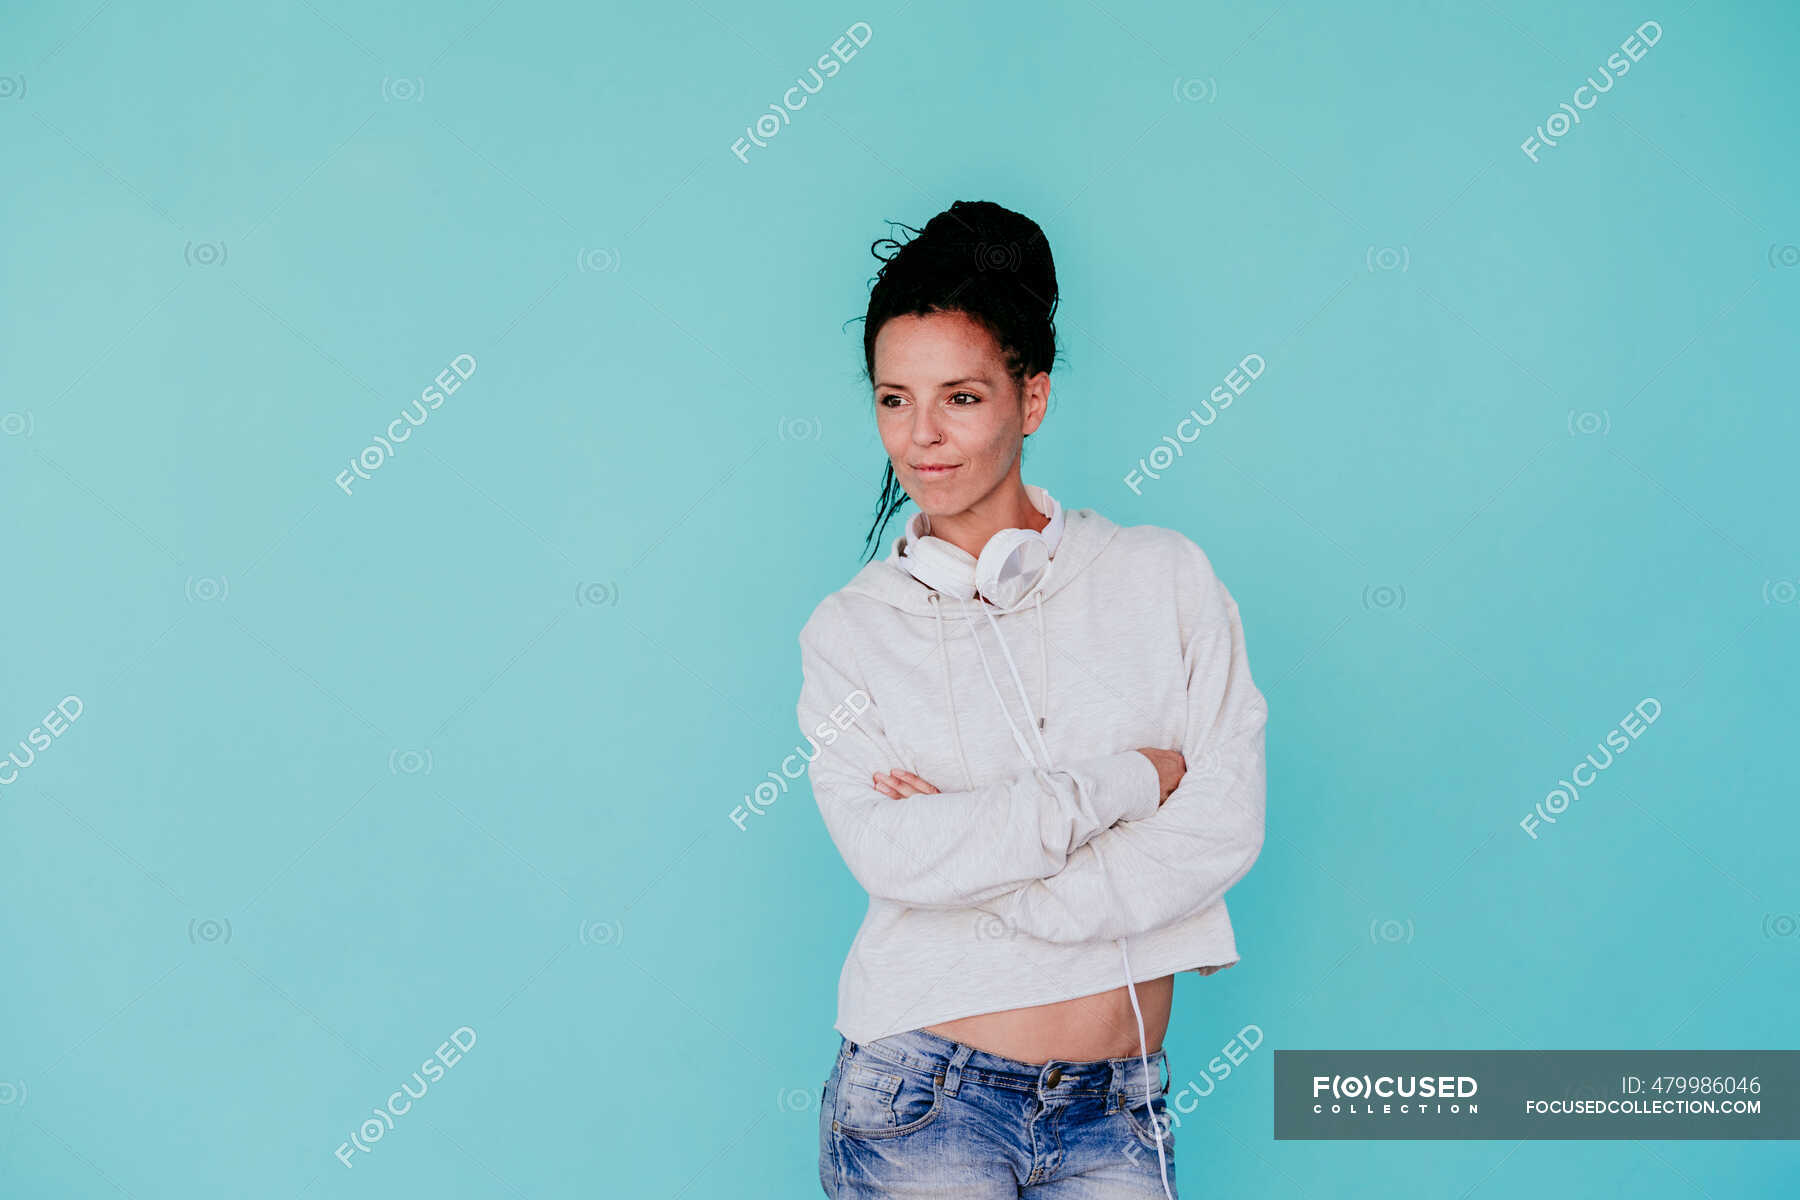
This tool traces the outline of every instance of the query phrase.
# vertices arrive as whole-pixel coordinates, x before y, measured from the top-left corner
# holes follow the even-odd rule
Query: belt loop
[[[1150,1058],[1153,1075],[1145,1077],[1146,1095],[1144,1099],[1146,1103],[1160,1093],[1163,1087],[1163,1078],[1166,1065],[1166,1058],[1160,1052]]]
[[[947,1061],[943,1075],[943,1094],[952,1096],[956,1095],[959,1087],[961,1070],[973,1053],[975,1048],[971,1045],[959,1042]]]

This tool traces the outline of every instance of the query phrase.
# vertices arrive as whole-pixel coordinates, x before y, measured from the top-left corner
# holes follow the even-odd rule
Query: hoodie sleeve
[[[1162,794],[1155,764],[1135,750],[1083,759],[1056,770],[1035,769],[973,789],[889,798],[874,787],[874,772],[913,768],[891,749],[882,715],[866,691],[853,655],[826,621],[814,617],[799,634],[804,676],[797,711],[801,731],[819,746],[807,769],[813,792],[828,831],[853,876],[870,895],[917,908],[966,909],[1063,868],[1073,850],[1118,820],[1145,817],[1156,810]]]
[[[1252,681],[1237,604],[1200,554],[1204,573],[1198,589],[1199,611],[1183,648],[1187,683],[1187,714],[1182,747],[1187,771],[1167,800],[1146,819],[1126,819],[1075,849],[1060,872],[1031,882],[979,906],[1005,920],[1007,928],[1061,943],[1107,940],[1160,928],[1212,906],[1247,873],[1264,843],[1266,700]]]

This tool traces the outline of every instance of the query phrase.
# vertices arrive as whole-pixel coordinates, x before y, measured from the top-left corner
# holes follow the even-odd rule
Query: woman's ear
[[[1046,371],[1041,371],[1024,379],[1021,390],[1021,400],[1023,408],[1023,435],[1028,436],[1040,427],[1047,411],[1048,398],[1050,391],[1050,374]]]

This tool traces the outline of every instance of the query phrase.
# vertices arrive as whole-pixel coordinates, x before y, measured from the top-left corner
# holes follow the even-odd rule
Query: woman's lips
[[[914,469],[922,478],[937,478],[946,476],[958,467],[953,465],[942,467],[915,467]]]

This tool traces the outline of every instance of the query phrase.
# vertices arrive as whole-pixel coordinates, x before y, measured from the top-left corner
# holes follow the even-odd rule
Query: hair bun
[[[983,276],[989,273],[1011,274],[1022,290],[1021,307],[1038,307],[1047,319],[1053,314],[1058,295],[1053,259],[1045,235],[1038,224],[1026,216],[989,201],[957,201],[929,221],[915,242],[922,242],[961,268]]]

